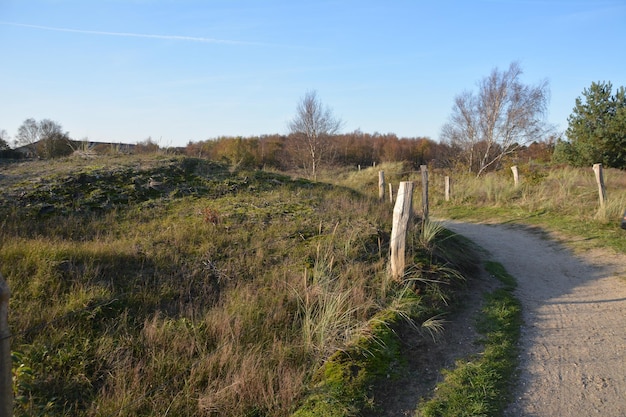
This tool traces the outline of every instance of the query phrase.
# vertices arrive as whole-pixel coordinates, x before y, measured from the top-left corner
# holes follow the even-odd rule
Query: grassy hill
[[[140,157],[117,156],[87,160],[71,158],[52,162],[33,161],[0,166],[0,270],[11,287],[10,321],[14,362],[15,414],[56,416],[219,415],[277,416],[313,414],[330,401],[338,415],[353,415],[368,405],[368,388],[398,360],[394,328],[402,320],[409,320],[424,332],[438,330],[432,320],[461,281],[459,272],[472,266],[457,240],[439,230],[429,233],[416,226],[411,232],[411,270],[402,282],[390,280],[386,265],[392,212],[390,205],[349,187],[313,182],[266,171],[243,171],[200,159],[153,155]]]

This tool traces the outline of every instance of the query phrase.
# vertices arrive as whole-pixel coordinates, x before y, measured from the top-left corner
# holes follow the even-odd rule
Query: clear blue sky
[[[0,126],[13,138],[25,118],[56,120],[74,139],[135,143],[150,136],[162,146],[178,146],[223,135],[252,135],[284,133],[301,97],[310,89],[345,122],[344,131],[392,133],[405,137],[426,136],[438,141],[441,127],[450,115],[454,97],[465,90],[475,90],[477,82],[497,67],[505,70],[512,61],[518,61],[524,71],[522,82],[533,85],[548,79],[551,93],[548,120],[563,132],[576,100],[593,81],[612,81],[614,88],[626,85],[626,0],[402,0],[394,1],[112,0],[0,0]]]

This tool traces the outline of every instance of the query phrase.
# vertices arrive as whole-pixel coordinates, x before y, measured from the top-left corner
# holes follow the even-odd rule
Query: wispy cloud
[[[149,34],[128,32],[115,32],[77,29],[56,27],[0,21],[0,25],[6,25],[50,31],[76,33],[81,34],[107,36],[141,38],[167,40],[206,43],[219,44],[240,45],[271,46],[271,45],[262,43],[242,41],[190,36]]]

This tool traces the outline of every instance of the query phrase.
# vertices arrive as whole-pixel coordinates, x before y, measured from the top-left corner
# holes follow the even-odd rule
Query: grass
[[[422,402],[415,415],[426,417],[471,416],[500,416],[510,397],[510,388],[515,379],[515,371],[517,364],[517,346],[521,322],[521,306],[512,294],[515,287],[515,279],[507,273],[499,263],[490,262],[486,264],[486,269],[503,283],[504,287],[486,295],[486,300],[479,319],[478,328],[483,336],[484,349],[481,354],[471,358],[457,361],[454,368],[444,372],[444,380],[438,384],[433,397]]]
[[[69,158],[45,165],[37,161],[2,166],[0,204],[0,267],[12,290],[10,324],[13,336],[15,416],[139,416],[146,415],[217,416],[221,415],[286,416],[332,398],[352,414],[371,405],[369,386],[398,361],[394,325],[399,320],[409,319],[436,329],[432,320],[451,298],[459,279],[453,272],[457,243],[441,231],[431,236],[427,245],[416,245],[410,256],[414,263],[402,286],[390,282],[386,271],[391,207],[348,186],[306,181],[276,173],[235,169],[205,160],[160,155],[149,157],[116,156],[87,160]],[[418,223],[411,236],[413,242],[421,241]]]
[[[417,220],[411,234],[412,240],[424,244],[411,246],[411,263],[401,282],[393,279],[387,272],[382,277],[383,285],[379,287],[379,301],[374,314],[356,334],[356,338],[348,338],[346,344],[322,362],[312,381],[305,400],[293,415],[300,417],[326,415],[343,417],[361,415],[364,410],[376,410],[375,392],[371,391],[375,384],[396,377],[395,372],[400,372],[404,359],[400,353],[400,342],[396,330],[402,323],[408,324],[426,337],[435,337],[443,329],[437,316],[449,308],[448,301],[454,297],[454,292],[464,281],[460,268],[472,269],[473,264],[467,259],[461,263],[454,255],[461,246],[455,247],[458,242],[454,236],[448,235],[441,229],[425,244],[419,226],[421,222]],[[344,297],[340,294],[333,297],[332,306],[343,301]],[[325,313],[327,309],[317,306],[318,315]],[[450,248],[448,254],[443,256],[443,248]],[[441,249],[441,253],[438,258],[433,254]],[[469,251],[465,248],[465,255],[470,256]],[[453,267],[453,262],[460,262]]]
[[[538,226],[561,235],[566,242],[580,242],[580,237],[585,238],[584,247],[609,247],[619,252],[626,253],[625,231],[620,228],[620,220],[626,208],[626,175],[623,170],[605,169],[605,181],[608,199],[604,207],[600,207],[595,176],[591,169],[578,169],[563,167],[523,166],[521,170],[521,183],[519,187],[514,187],[512,178],[506,170],[489,174],[484,178],[477,179],[469,176],[457,175],[453,176],[453,201],[445,202],[443,198],[443,185],[442,172],[434,175],[432,191],[433,212],[440,217],[505,223],[510,222]]]
[[[569,246],[580,250],[592,247],[610,248],[626,254],[626,240],[620,222],[626,206],[626,176],[623,171],[611,169],[604,171],[608,200],[603,208],[599,204],[597,187],[592,169],[530,165],[520,165],[521,184],[516,188],[509,170],[491,173],[479,179],[459,173],[431,172],[430,190],[431,214],[441,217],[479,221],[525,224],[555,234]],[[437,387],[434,397],[421,405],[417,414],[427,416],[457,416],[500,415],[508,398],[516,362],[516,342],[519,335],[520,305],[511,294],[516,282],[498,263],[487,263],[486,268],[503,282],[503,288],[488,296],[480,326],[485,334],[485,349],[483,354],[468,361],[458,361],[457,368],[446,372],[445,381]],[[421,183],[419,174],[405,171],[398,164],[379,167],[392,182],[410,180]],[[377,193],[377,175],[373,169],[358,173],[364,180],[363,191],[372,195]],[[445,201],[443,193],[444,175],[452,175],[452,201]],[[427,225],[418,238],[427,244],[430,229],[436,232],[436,225]]]
[[[396,328],[405,321],[428,338],[440,332],[439,314],[454,307],[456,291],[476,263],[465,242],[433,221],[416,220],[409,234],[409,265],[401,282],[392,281],[386,268],[392,204],[378,201],[378,170],[384,170],[387,182],[421,181],[421,175],[399,164],[329,173],[324,182],[312,182],[277,173],[238,169],[205,160],[160,155],[135,157],[117,156],[85,161],[71,158],[44,165],[37,161],[0,166],[0,267],[12,290],[10,323],[13,334],[15,416],[133,416],[138,415],[227,416],[353,416],[377,410],[375,386],[403,368]],[[515,187],[507,170],[480,178],[453,174],[452,202],[443,199],[443,172],[431,172],[431,215],[484,221],[522,223],[553,232],[575,247],[609,247],[626,253],[624,232],[618,225],[626,205],[626,178],[623,171],[605,170],[608,203],[601,209],[592,170],[522,165],[520,187]],[[484,352],[480,355],[458,362],[417,413],[424,416],[501,415],[515,372],[520,305],[511,294],[516,282],[498,263],[486,263],[486,269],[502,281],[502,288],[488,295],[478,327],[483,333]],[[151,188],[150,179],[161,183]]]

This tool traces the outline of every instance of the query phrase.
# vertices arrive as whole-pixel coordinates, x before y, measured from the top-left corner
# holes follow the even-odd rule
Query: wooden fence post
[[[519,183],[519,174],[518,167],[515,165],[511,167],[512,173],[513,171],[514,183],[515,187],[518,187]]]
[[[604,182],[603,172],[603,168],[601,163],[593,164],[593,169],[595,173],[596,181],[598,185],[600,203],[601,207],[604,207],[607,198],[606,194],[606,190]]]
[[[379,200],[382,201],[384,200],[385,192],[385,184],[384,171],[379,171],[378,174],[378,178],[379,196]]]
[[[422,176],[422,203],[423,219],[424,221],[428,220],[429,216],[429,212],[428,189],[428,170],[427,165],[421,165],[420,168]]]
[[[392,183],[390,183],[388,184],[389,190],[389,200],[392,205],[394,201],[393,194],[393,187]]]
[[[449,176],[445,176],[444,192],[445,194],[445,201],[450,201],[451,185],[451,181]]]
[[[390,241],[391,257],[390,261],[391,265],[391,274],[393,279],[400,280],[404,274],[405,262],[405,249],[407,232],[412,213],[412,205],[414,182],[400,182],[397,194],[396,202],[393,209],[393,223]]]
[[[11,351],[10,346],[11,336],[8,323],[8,312],[10,292],[8,285],[0,273],[0,417],[13,417],[13,411],[12,373]]]
[[[598,187],[599,197],[601,206],[604,206],[607,198],[606,194],[606,190],[604,182],[603,167],[601,163],[593,164],[593,168],[595,175],[596,180]]]

